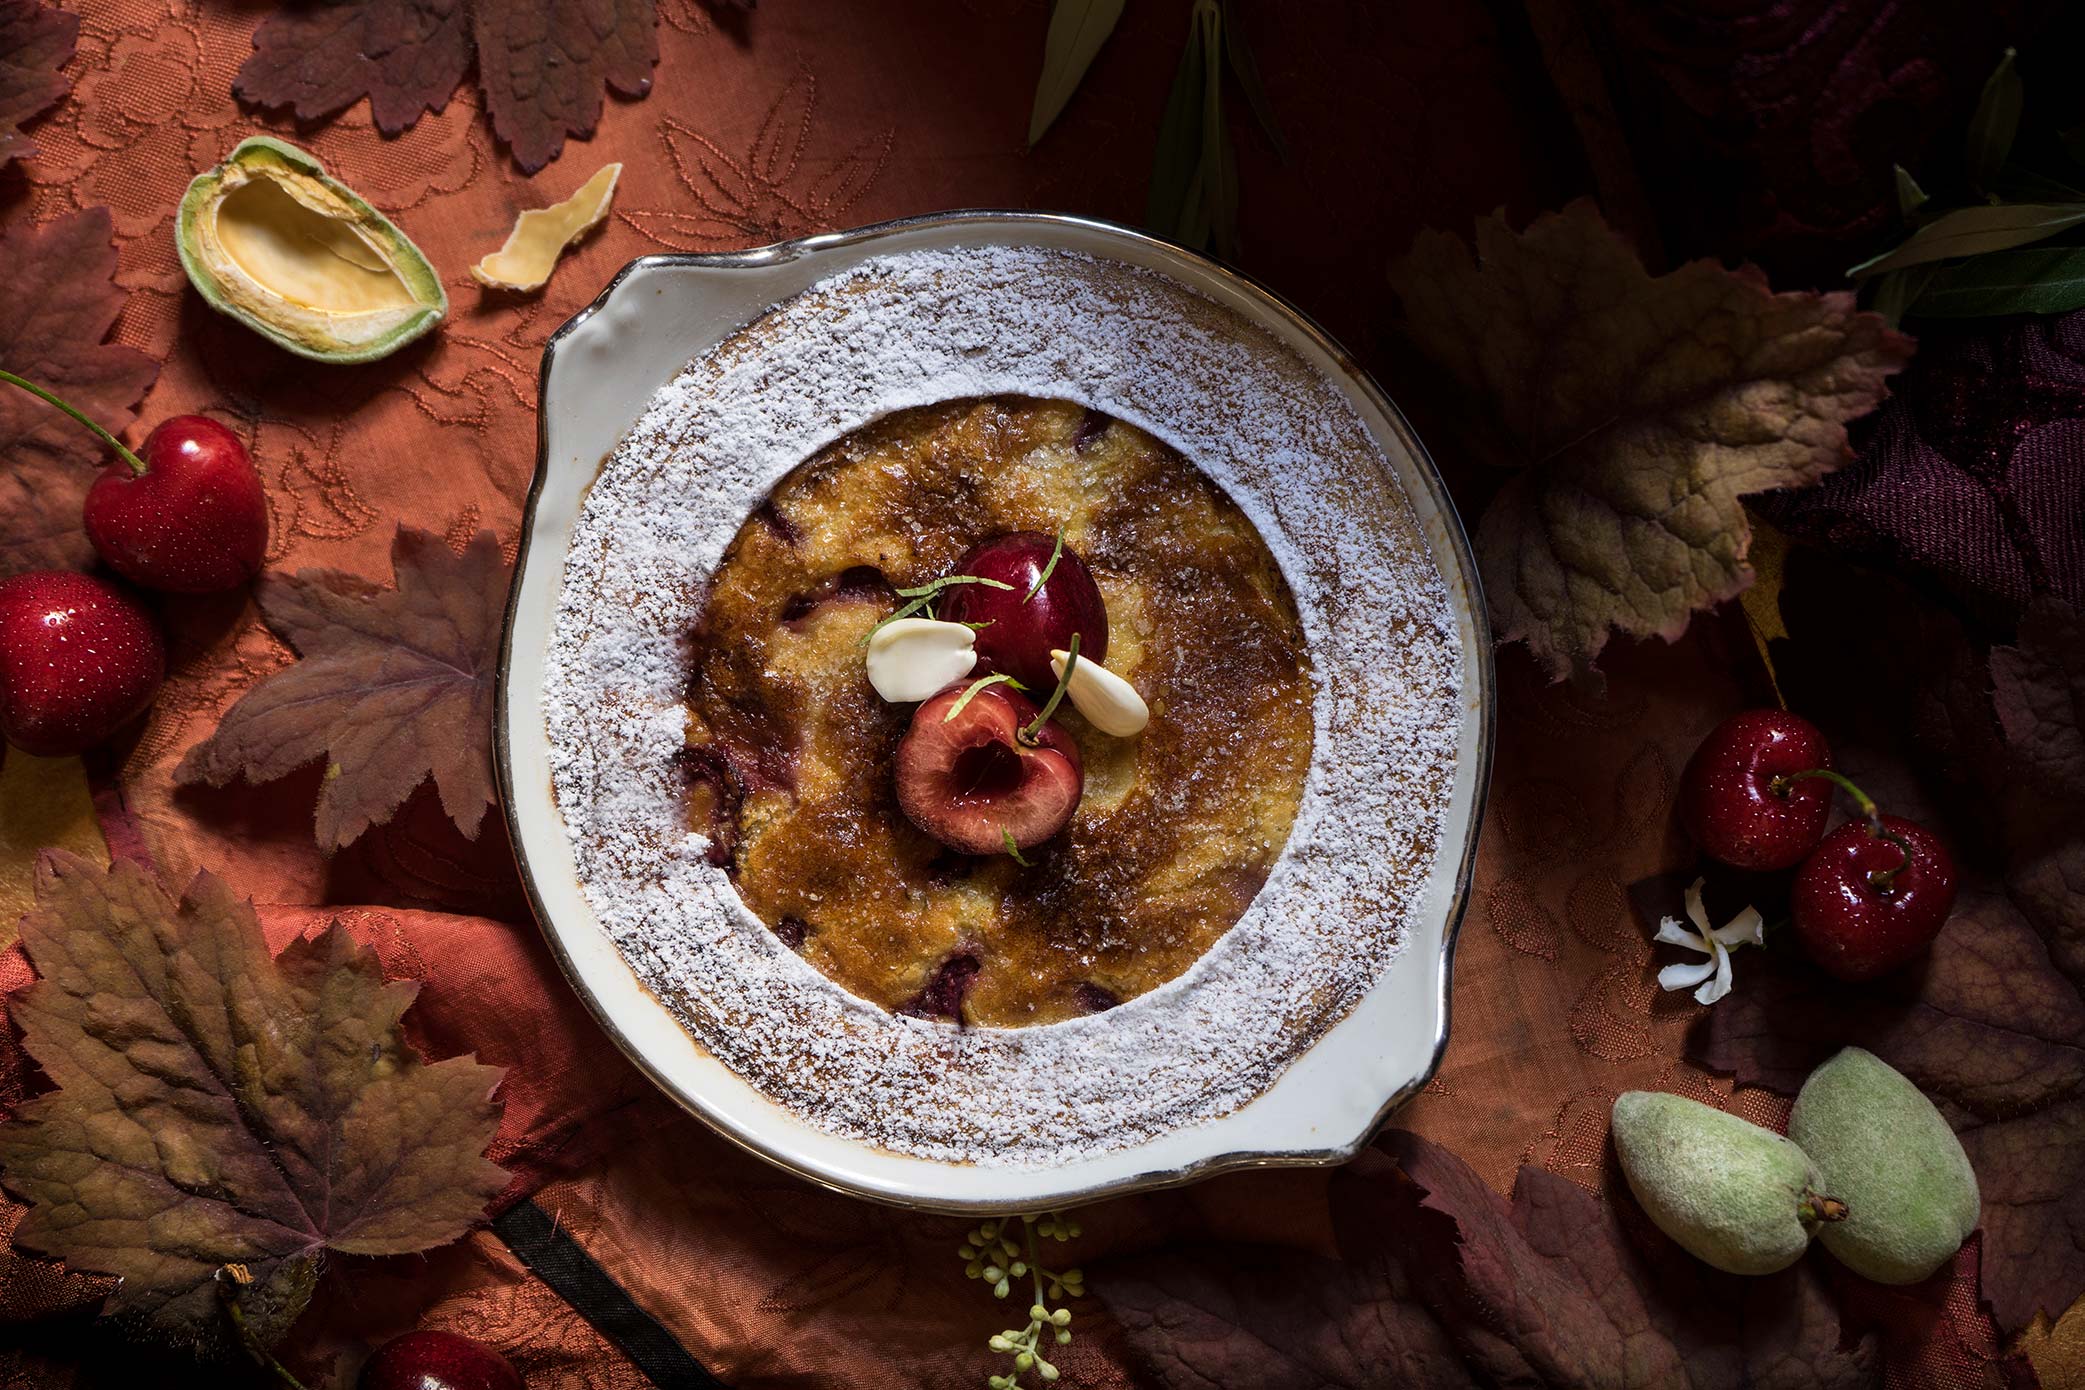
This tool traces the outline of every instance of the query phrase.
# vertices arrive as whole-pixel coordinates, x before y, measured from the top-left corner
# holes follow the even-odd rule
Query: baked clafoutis
[[[1410,506],[1347,399],[1266,332],[1159,274],[1067,253],[984,248],[876,258],[776,306],[673,377],[601,470],[568,553],[546,686],[554,790],[589,904],[629,965],[702,1046],[761,1092],[827,1132],[942,1161],[1039,1166],[1138,1144],[1250,1103],[1391,967],[1435,863],[1458,750],[1464,668],[1447,592]]]

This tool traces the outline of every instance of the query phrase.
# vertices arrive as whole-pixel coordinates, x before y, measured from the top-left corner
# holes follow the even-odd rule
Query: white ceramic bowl
[[[650,256],[629,263],[594,303],[560,328],[545,349],[541,381],[539,460],[527,503],[502,655],[496,716],[497,768],[508,826],[531,903],[556,956],[606,1032],[669,1095],[746,1149],[827,1187],[890,1203],[946,1211],[1036,1210],[1188,1181],[1240,1166],[1341,1163],[1364,1145],[1387,1114],[1431,1078],[1447,1039],[1451,955],[1469,886],[1491,757],[1494,692],[1490,635],[1469,544],[1434,467],[1400,413],[1343,350],[1291,306],[1234,271],[1133,230],[1073,216],[1005,212],[959,212],[894,222],[731,254]],[[680,369],[774,305],[874,255],[973,246],[1020,246],[1070,251],[1159,271],[1271,332],[1346,396],[1408,497],[1447,589],[1464,655],[1459,753],[1436,853],[1421,896],[1418,939],[1407,939],[1369,993],[1254,1100],[1224,1117],[1050,1169],[955,1164],[910,1156],[825,1132],[761,1094],[703,1049],[639,980],[597,922],[577,875],[571,843],[553,797],[544,698],[546,661],[570,540],[590,483],[656,391]]]

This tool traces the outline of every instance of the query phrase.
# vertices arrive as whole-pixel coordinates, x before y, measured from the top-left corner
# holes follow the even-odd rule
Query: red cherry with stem
[[[357,1380],[358,1390],[523,1390],[523,1379],[503,1355],[482,1343],[453,1333],[420,1329],[397,1336],[380,1347],[364,1365]]]
[[[1058,537],[1025,531],[1007,534],[975,546],[958,561],[953,573],[991,581],[995,584],[965,583],[948,587],[937,602],[937,616],[946,621],[979,624],[975,640],[980,672],[1001,672],[1014,677],[1032,692],[1046,692],[1057,682],[1049,661],[1052,650],[1068,650],[1074,634],[1081,639],[1083,655],[1096,663],[1105,659],[1108,631],[1105,602],[1085,562]]]
[[[1784,709],[1757,709],[1733,714],[1709,732],[1684,769],[1679,786],[1679,811],[1684,828],[1705,854],[1733,867],[1753,871],[1780,870],[1796,865],[1824,836],[1831,805],[1831,789],[1820,780],[1798,779],[1795,774],[1829,769],[1832,761],[1824,735],[1812,723]]]
[[[1868,820],[1846,822],[1831,834],[1809,855],[1795,878],[1790,903],[1793,924],[1809,956],[1824,970],[1842,980],[1863,981],[1902,966],[1926,950],[1941,930],[1956,900],[1956,874],[1952,857],[1936,836],[1913,821],[1875,813],[1873,802],[1861,797]]]
[[[979,686],[974,682],[945,690],[919,705],[894,758],[899,808],[923,832],[962,853],[984,855],[1031,849],[1061,832],[1071,819],[1083,791],[1083,772],[1077,745],[1060,727],[1044,718],[1033,703],[1004,684]]]
[[[73,755],[103,741],[146,708],[158,692],[164,676],[164,645],[151,616],[132,594],[107,581],[78,573],[41,570],[0,581],[0,734],[27,753],[48,756]]]
[[[84,527],[99,555],[122,576],[141,586],[178,593],[212,593],[245,583],[260,571],[266,549],[268,520],[264,486],[243,444],[228,428],[204,416],[172,416],[153,429],[135,454],[104,428],[47,390],[3,370],[0,379],[30,392],[85,425],[117,454],[89,489],[83,510]]]

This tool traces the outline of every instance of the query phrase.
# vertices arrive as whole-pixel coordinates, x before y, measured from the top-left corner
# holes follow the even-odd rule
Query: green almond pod
[[[1827,1250],[1853,1271],[1880,1284],[1904,1284],[1922,1281],[1948,1262],[1979,1221],[1980,1195],[1975,1173],[1957,1137],[1933,1104],[1909,1079],[1867,1051],[1847,1047],[1812,1073],[1802,1088],[1791,1116],[1790,1135],[1815,1161],[1834,1194],[1848,1204],[1850,1215],[1820,1233]]]
[[[221,164],[195,177],[181,201],[175,229],[182,268],[207,303],[293,353],[321,362],[356,363],[383,357],[431,330],[446,314],[449,302],[438,276],[413,241],[356,193],[327,174],[322,164],[305,151],[266,136],[242,141]]]
[[[1802,1257],[1817,1226],[1842,1214],[1839,1204],[1824,1195],[1819,1170],[1796,1143],[1741,1118],[1684,1097],[1665,1093],[1627,1092],[1614,1103],[1611,1125],[1615,1146],[1631,1190],[1658,1227],[1690,1253],[1719,1270],[1756,1276],[1784,1269]]]

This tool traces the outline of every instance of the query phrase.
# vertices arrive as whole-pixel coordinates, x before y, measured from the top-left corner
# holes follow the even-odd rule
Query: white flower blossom
[[[1701,963],[1676,964],[1663,968],[1657,977],[1661,988],[1669,991],[1699,986],[1693,997],[1701,1004],[1714,1004],[1732,988],[1731,950],[1744,944],[1763,945],[1763,920],[1757,909],[1748,906],[1723,927],[1711,931],[1702,899],[1703,879],[1697,879],[1685,892],[1685,911],[1696,930],[1690,931],[1671,915],[1661,919],[1655,940],[1702,953],[1709,958]]]

